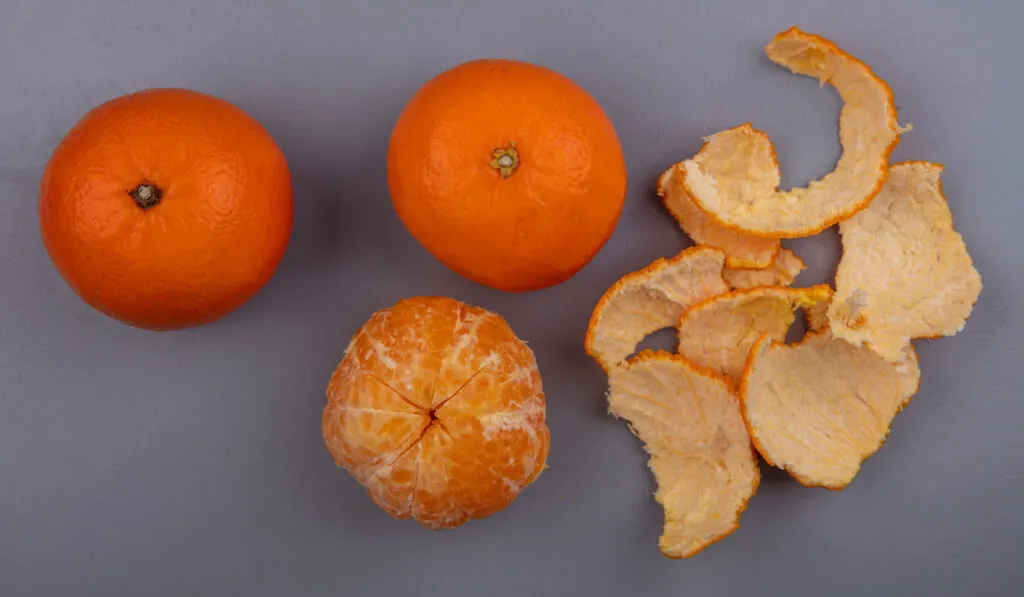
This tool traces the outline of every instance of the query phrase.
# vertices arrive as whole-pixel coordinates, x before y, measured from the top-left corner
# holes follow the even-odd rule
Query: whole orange
[[[535,357],[500,315],[447,298],[415,297],[374,313],[354,336],[329,384],[322,423],[325,442],[335,461],[366,487],[372,500],[396,518],[413,518],[429,528],[452,528],[474,518],[489,516],[508,505],[544,469],[550,437],[545,421],[545,399]]]
[[[621,213],[626,189],[626,170],[621,147],[613,125],[596,101],[575,82],[551,70],[524,62],[491,59],[472,61],[452,68],[425,84],[412,98],[395,124],[388,151],[388,183],[395,210],[412,235],[449,268],[475,281],[503,290],[520,291],[539,289],[565,281],[589,262],[611,235]]]
[[[42,238],[53,263],[71,288],[89,305],[123,322],[142,328],[163,330],[199,325],[224,316],[254,295],[270,278],[282,258],[290,236],[293,209],[290,175],[284,156],[267,131],[239,108],[215,97],[184,89],[154,89],[123,96],[94,108],[75,125],[54,151],[42,178],[39,207]]]

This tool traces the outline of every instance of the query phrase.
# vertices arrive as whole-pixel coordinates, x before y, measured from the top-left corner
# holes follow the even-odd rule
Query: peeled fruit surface
[[[684,172],[675,164],[659,177],[657,188],[658,193],[666,207],[679,223],[684,232],[697,244],[720,248],[726,253],[726,268],[765,268],[770,266],[780,250],[780,240],[747,235],[725,227],[717,223],[694,204],[683,184]],[[779,184],[777,178],[773,186]]]
[[[723,269],[723,277],[732,289],[747,289],[759,286],[789,286],[806,267],[803,261],[791,250],[786,248],[782,248],[767,268],[759,269],[732,268],[728,267]]]
[[[756,460],[737,400],[727,381],[672,354],[646,351],[629,360],[625,366],[614,369],[609,375],[609,410],[615,416],[627,420],[631,429],[644,443],[657,484],[656,499],[664,508],[665,523],[660,543],[660,550],[668,557],[688,557],[739,528],[738,519],[759,484],[760,476]]]
[[[786,470],[802,484],[839,489],[847,485],[858,472],[862,461],[877,451],[887,436],[894,416],[907,404],[918,389],[920,378],[917,356],[909,346],[899,362],[888,362],[869,349],[856,346],[823,331],[809,333],[801,343],[790,345],[774,342],[766,335],[753,346],[740,386],[743,415],[755,446],[768,463]]]
[[[704,301],[687,310],[680,321],[678,352],[692,362],[736,381],[740,379],[751,348],[765,334],[773,341],[783,341],[795,320],[795,309],[828,304],[832,296],[832,289],[825,284],[809,288],[795,289],[783,287],[762,287],[746,290],[737,290]]]
[[[671,259],[659,259],[643,269],[626,275],[613,285],[599,301],[592,315],[585,342],[586,351],[607,371],[624,362],[646,336],[663,328],[675,326],[686,307],[729,290],[721,275],[725,254],[720,250],[708,247],[695,247],[683,251]]]
[[[454,528],[470,519],[486,517],[506,507],[544,469],[549,443],[542,383],[533,354],[497,314],[447,298],[419,297],[407,299],[372,315],[354,336],[343,359],[330,379],[322,421],[325,443],[336,463],[366,487],[372,500],[396,518],[413,518],[428,528]]]
[[[952,217],[941,188],[942,165],[925,162],[910,162],[892,166],[885,186],[869,207],[840,225],[843,253],[836,275],[836,299],[828,313],[834,335],[856,344],[867,345],[888,360],[898,360],[912,338],[950,336],[962,330],[982,289],[981,276],[975,268],[962,237],[954,230]]]
[[[816,78],[821,82],[833,85],[845,102],[840,115],[839,134],[843,152],[834,170],[806,187],[782,191],[777,188],[778,166],[774,150],[767,136],[747,125],[712,135],[694,158],[683,162],[683,184],[697,207],[723,226],[749,234],[774,238],[793,238],[814,234],[848,217],[867,206],[879,191],[886,177],[889,156],[899,139],[900,130],[891,88],[864,64],[827,39],[793,28],[777,35],[766,48],[768,58],[796,73]]]

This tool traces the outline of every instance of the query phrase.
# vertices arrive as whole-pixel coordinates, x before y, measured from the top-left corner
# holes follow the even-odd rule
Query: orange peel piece
[[[680,169],[680,165],[676,164],[665,171],[658,179],[657,192],[667,209],[678,222],[683,231],[697,244],[717,247],[725,252],[727,268],[766,268],[771,266],[780,250],[780,240],[747,235],[718,224],[694,204],[683,184],[683,174]]]
[[[886,361],[870,349],[859,347],[821,331],[808,333],[802,342],[792,345],[772,341],[766,334],[754,346],[743,374],[739,392],[744,419],[755,447],[769,464],[785,469],[803,485],[842,489],[855,477],[863,461],[877,451],[888,435],[893,418],[908,403],[919,387],[920,371],[916,353],[908,345],[900,362]]]
[[[982,289],[982,280],[972,261],[961,235],[954,230],[952,217],[942,190],[940,176],[944,167],[930,162],[909,162],[891,166],[887,183],[871,206],[840,225],[843,250],[836,277],[836,299],[828,313],[833,334],[855,344],[868,346],[888,360],[897,360],[912,338],[951,336],[962,330]]]
[[[806,266],[802,259],[791,250],[782,247],[777,256],[767,268],[759,269],[737,268],[727,267],[723,269],[723,277],[732,289],[747,289],[759,286],[790,286],[799,274],[804,270]]]
[[[830,303],[833,291],[827,284],[807,288],[794,289],[779,286],[737,290],[706,300],[688,309],[683,315],[679,324],[678,353],[692,362],[736,381],[740,379],[750,350],[764,334],[771,340],[782,341],[795,320],[795,310]]]
[[[794,27],[777,35],[765,49],[771,60],[795,73],[813,77],[834,86],[844,101],[839,124],[839,136],[843,152],[833,171],[805,187],[782,191],[775,185],[766,190],[765,183],[778,178],[778,166],[774,150],[768,137],[747,124],[710,136],[695,157],[682,163],[683,183],[695,205],[723,226],[755,236],[792,238],[812,235],[850,216],[867,206],[880,190],[888,172],[888,158],[903,131],[898,123],[892,91],[868,66],[823,37],[804,32]]]
[[[704,299],[726,292],[728,288],[721,275],[725,257],[720,249],[699,246],[686,249],[671,259],[659,259],[641,270],[628,274],[615,283],[602,297],[595,308],[589,324],[585,341],[586,352],[596,360],[606,372],[623,363],[646,336],[660,329],[677,326],[680,317],[686,308]]]
[[[738,520],[761,480],[758,466],[736,397],[727,380],[670,353],[645,351],[610,373],[609,410],[615,416],[627,420],[633,433],[643,441],[650,458],[649,464],[657,483],[655,498],[664,507],[665,523],[659,544],[663,554],[670,557],[689,557],[734,531],[739,525]]]

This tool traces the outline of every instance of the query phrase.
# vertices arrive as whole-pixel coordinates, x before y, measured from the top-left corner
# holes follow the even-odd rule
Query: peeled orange
[[[545,397],[534,355],[499,315],[446,298],[416,297],[374,313],[353,338],[327,389],[328,403],[323,412],[322,423],[325,442],[336,463],[366,487],[373,501],[396,518],[413,518],[428,528],[455,528],[470,519],[485,517],[505,508],[544,469],[549,443],[549,432],[545,423]]]

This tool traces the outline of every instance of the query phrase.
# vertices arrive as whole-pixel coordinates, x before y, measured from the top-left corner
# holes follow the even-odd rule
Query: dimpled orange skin
[[[292,225],[292,191],[289,171],[283,154],[263,127],[240,109],[215,97],[183,89],[152,89],[117,98],[95,108],[82,118],[56,148],[42,179],[39,206],[42,237],[50,258],[67,283],[85,302],[104,313],[136,327],[157,330],[177,329],[207,323],[226,315],[250,298],[269,280],[285,252]],[[145,209],[131,193],[145,186],[160,191],[159,202]]]
[[[534,356],[499,315],[446,298],[419,297],[404,300],[372,315],[353,338],[329,384],[322,422],[325,443],[336,463],[366,487],[372,500],[395,518],[413,518],[430,529],[452,528],[472,519],[486,517],[506,507],[544,469],[550,438],[545,421],[545,398]]]
[[[614,230],[623,206],[626,187],[625,163],[615,128],[595,100],[575,82],[549,69],[518,61],[489,59],[468,62],[448,70],[424,85],[412,98],[400,116],[393,131],[388,152],[388,182],[395,210],[412,235],[450,269],[480,283],[508,291],[529,291],[566,281],[594,257]],[[505,177],[495,163],[497,151],[517,150],[519,163]]]

